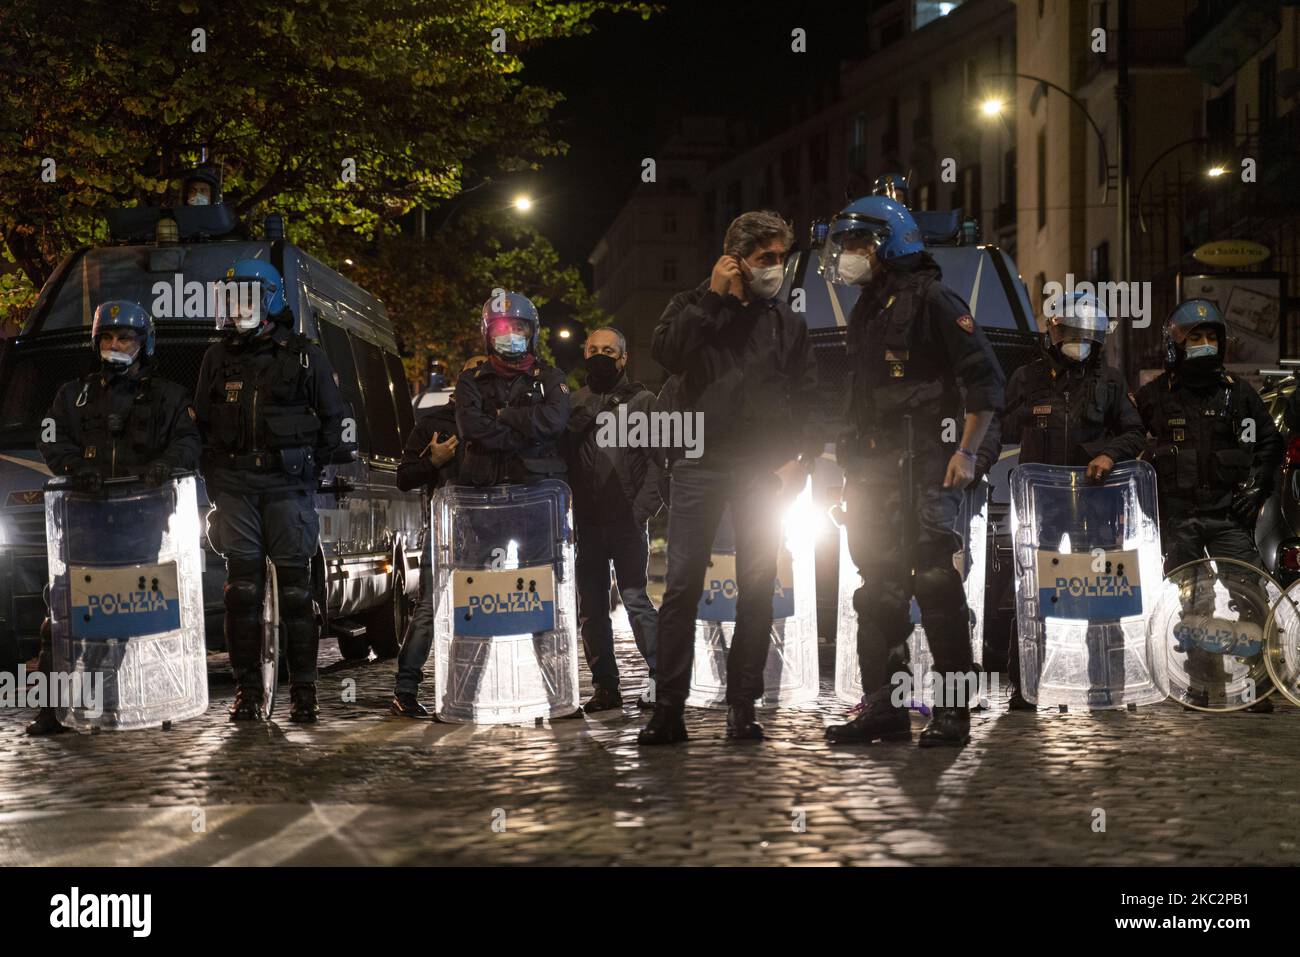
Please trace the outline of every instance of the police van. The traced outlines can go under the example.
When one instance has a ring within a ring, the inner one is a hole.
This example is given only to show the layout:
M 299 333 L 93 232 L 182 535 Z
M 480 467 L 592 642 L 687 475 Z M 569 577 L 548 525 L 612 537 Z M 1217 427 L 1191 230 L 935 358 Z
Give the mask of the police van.
M 912 211 L 927 249 L 942 270 L 942 282 L 963 298 L 970 307 L 971 315 L 987 336 L 1007 378 L 1040 351 L 1040 336 L 1028 292 L 1012 258 L 996 245 L 978 242 L 978 224 L 958 211 Z M 859 288 L 834 284 L 824 278 L 820 267 L 827 231 L 825 222 L 814 222 L 807 249 L 797 249 L 788 257 L 781 296 L 794 308 L 801 305 L 817 363 L 821 408 L 831 430 L 830 439 L 846 425 L 847 320 L 859 294 Z M 987 577 L 985 634 L 1000 634 L 994 644 L 1000 644 L 1015 609 L 1005 602 L 1011 570 L 1009 528 L 1009 474 L 1018 457 L 1018 444 L 1005 437 L 1001 459 L 990 472 L 989 520 L 991 566 Z M 838 572 L 838 547 L 832 536 L 822 535 L 817 558 L 819 633 L 834 634 Z M 839 501 L 839 476 L 832 469 L 813 492 L 824 505 Z
M 0 345 L 0 672 L 35 653 L 45 609 L 41 593 L 47 581 L 45 520 L 42 490 L 50 475 L 36 447 L 40 426 L 59 384 L 97 369 L 98 357 L 89 342 L 91 318 L 98 303 L 112 299 L 134 300 L 152 312 L 156 284 L 207 284 L 221 280 L 234 261 L 259 257 L 280 270 L 297 331 L 318 342 L 329 356 L 356 427 L 357 461 L 324 468 L 315 501 L 320 517 L 320 544 L 313 566 L 313 581 L 328 633 L 335 636 L 345 658 L 362 658 L 372 648 L 379 657 L 395 656 L 417 593 L 423 530 L 421 493 L 399 491 L 395 472 L 414 419 L 410 394 L 390 320 L 382 301 L 285 239 L 282 218 L 269 215 L 261 241 L 240 237 L 228 207 L 219 205 L 168 210 L 142 207 L 109 213 L 110 244 L 80 249 L 66 257 L 43 288 L 18 336 Z M 204 351 L 218 338 L 214 317 L 188 308 L 182 318 L 157 318 L 156 372 L 193 392 Z M 224 561 L 205 541 L 204 602 L 208 648 L 222 649 Z M 211 507 L 200 481 L 200 510 L 204 519 Z

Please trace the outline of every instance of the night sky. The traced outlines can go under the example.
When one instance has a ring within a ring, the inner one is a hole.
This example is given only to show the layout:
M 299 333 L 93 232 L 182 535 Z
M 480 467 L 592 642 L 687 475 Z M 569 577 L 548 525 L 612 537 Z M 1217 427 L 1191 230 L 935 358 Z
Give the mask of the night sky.
M 646 22 L 635 16 L 600 16 L 592 36 L 553 42 L 525 54 L 524 80 L 562 92 L 567 98 L 553 113 L 553 131 L 571 145 L 567 156 L 549 161 L 532 181 L 538 199 L 537 225 L 557 247 L 563 261 L 579 265 L 589 279 L 586 258 L 640 179 L 642 157 L 653 156 L 682 115 L 714 114 L 746 120 L 751 139 L 786 127 L 802 101 L 836 77 L 841 60 L 864 55 L 869 2 L 771 5 L 676 1 L 663 4 L 669 9 Z M 791 53 L 791 31 L 798 26 L 807 31 L 807 53 Z

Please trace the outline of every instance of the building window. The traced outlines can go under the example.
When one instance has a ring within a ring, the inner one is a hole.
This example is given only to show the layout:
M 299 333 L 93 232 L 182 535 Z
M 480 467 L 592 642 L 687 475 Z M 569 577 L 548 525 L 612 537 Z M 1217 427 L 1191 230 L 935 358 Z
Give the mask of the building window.
M 1045 129 L 1039 131 L 1037 139 L 1036 185 L 1037 219 L 1037 225 L 1040 230 L 1047 225 L 1047 146 Z
M 676 211 L 672 209 L 666 209 L 663 214 L 663 232 L 666 234 L 676 234 L 677 230 L 677 218 Z
M 675 282 L 677 279 L 677 261 L 674 259 L 666 259 L 662 261 L 661 277 L 664 282 Z
M 966 96 L 971 97 L 976 95 L 978 91 L 978 65 L 976 60 L 971 59 L 966 62 L 965 80 L 966 84 Z
M 849 164 L 851 172 L 858 172 L 863 170 L 866 164 L 866 150 L 867 122 L 865 113 L 859 113 L 854 117 L 850 137 Z
M 1260 62 L 1258 83 L 1259 97 L 1259 124 L 1261 132 L 1267 132 L 1273 127 L 1276 119 L 1276 54 L 1272 54 Z
M 781 176 L 783 197 L 787 198 L 798 194 L 800 190 L 800 158 L 799 145 L 784 150 L 781 157 Z
M 828 131 L 822 130 L 813 136 L 809 142 L 809 171 L 810 179 L 813 184 L 825 183 L 828 178 L 828 166 L 829 138 Z
M 1104 241 L 1091 250 L 1091 280 L 1096 283 L 1110 280 L 1109 257 L 1109 241 Z

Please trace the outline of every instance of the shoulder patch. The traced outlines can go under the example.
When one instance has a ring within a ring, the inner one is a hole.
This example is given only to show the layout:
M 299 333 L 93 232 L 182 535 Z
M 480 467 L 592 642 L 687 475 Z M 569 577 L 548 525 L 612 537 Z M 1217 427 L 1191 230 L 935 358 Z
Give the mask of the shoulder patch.
M 566 395 L 570 393 L 570 387 L 564 382 L 559 383 L 559 388 L 562 393 Z
M 968 334 L 973 334 L 975 326 L 972 316 L 969 314 L 963 314 L 956 318 L 957 325 Z

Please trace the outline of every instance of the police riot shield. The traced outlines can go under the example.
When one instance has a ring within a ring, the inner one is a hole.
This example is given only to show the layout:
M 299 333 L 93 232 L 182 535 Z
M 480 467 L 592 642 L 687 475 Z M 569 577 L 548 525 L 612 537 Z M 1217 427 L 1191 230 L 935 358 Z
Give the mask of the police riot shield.
M 1265 664 L 1274 688 L 1294 704 L 1300 705 L 1300 581 L 1296 581 L 1274 602 L 1265 631 Z
M 764 670 L 764 694 L 756 705 L 763 708 L 804 706 L 814 703 L 819 693 L 816 616 L 815 526 L 811 482 L 807 483 L 783 516 L 772 517 L 782 522 L 781 544 L 777 558 L 777 575 L 773 585 L 773 608 L 768 652 Z M 719 524 L 697 611 L 695 647 L 687 705 L 711 708 L 726 706 L 727 657 L 734 633 L 738 595 L 734 532 L 729 508 Z
M 109 479 L 98 492 L 77 490 L 61 477 L 48 484 L 45 496 L 53 673 L 48 686 L 60 720 L 70 727 L 126 730 L 156 726 L 203 714 L 208 704 L 200 535 L 195 478 L 189 474 L 152 488 L 135 479 Z
M 266 565 L 266 582 L 262 616 L 262 640 L 260 649 L 259 670 L 267 720 L 273 714 L 279 680 L 280 647 L 282 639 L 278 602 L 278 581 L 274 564 L 267 558 Z
M 578 707 L 579 697 L 574 560 L 569 488 L 562 481 L 546 480 L 532 484 L 478 488 L 448 485 L 437 492 L 432 503 L 433 567 L 435 602 L 435 708 L 441 720 L 489 724 L 526 722 L 537 718 L 570 716 Z
M 1197 711 L 1224 712 L 1244 709 L 1270 695 L 1274 687 L 1268 669 L 1265 641 L 1272 609 L 1277 606 L 1284 619 L 1288 618 L 1282 588 L 1260 568 L 1232 559 L 1203 559 L 1180 566 L 1168 574 L 1152 614 L 1147 637 L 1153 653 L 1162 663 L 1158 675 L 1163 691 L 1173 700 Z
M 962 549 L 953 556 L 954 566 L 960 572 L 971 618 L 971 641 L 973 660 L 978 664 L 982 661 L 988 529 L 988 479 L 983 479 L 965 490 L 957 520 L 957 530 L 962 540 Z M 857 616 L 853 603 L 853 594 L 863 584 L 849 551 L 847 525 L 852 519 L 842 503 L 836 511 L 840 524 L 840 562 L 835 684 L 836 697 L 845 703 L 856 704 L 862 699 L 863 692 L 857 647 Z M 914 599 L 910 607 L 910 617 L 914 627 L 909 643 L 910 666 L 915 683 L 910 707 L 927 709 L 934 704 L 935 686 L 931 678 L 933 662 L 920 618 L 919 609 Z
M 1018 466 L 1011 476 L 1011 522 L 1015 569 L 1016 617 L 1021 667 L 1021 692 L 1027 701 L 1045 706 L 1104 709 L 1154 703 L 1164 698 L 1159 679 L 1160 659 L 1149 650 L 1145 632 L 1162 580 L 1155 472 L 1149 464 L 1139 461 L 1118 465 L 1099 483 L 1088 482 L 1085 468 L 1027 464 Z

